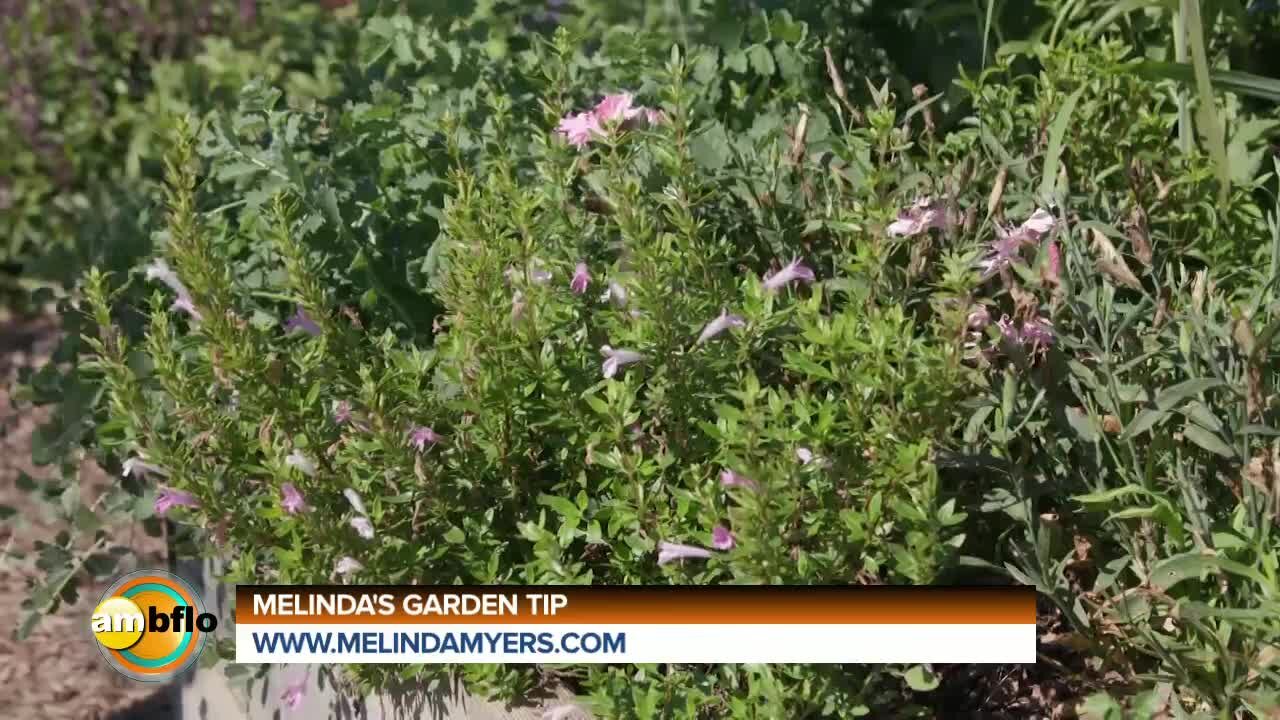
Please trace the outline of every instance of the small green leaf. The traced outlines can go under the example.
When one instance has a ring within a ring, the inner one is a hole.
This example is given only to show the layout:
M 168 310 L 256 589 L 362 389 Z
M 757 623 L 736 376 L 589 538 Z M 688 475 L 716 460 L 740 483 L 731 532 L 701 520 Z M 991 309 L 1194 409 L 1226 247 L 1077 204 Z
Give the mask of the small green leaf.
M 928 692 L 937 688 L 940 683 L 938 676 L 919 664 L 909 669 L 904 673 L 903 678 L 911 689 L 918 692 Z
M 1076 105 L 1088 86 L 1079 87 L 1061 104 L 1049 131 L 1049 140 L 1044 161 L 1040 190 L 1041 197 L 1046 200 L 1054 198 L 1058 175 L 1058 169 L 1063 146 L 1063 140 Z
M 1231 447 L 1217 436 L 1198 425 L 1188 423 L 1182 431 L 1183 436 L 1205 450 L 1227 458 L 1235 457 L 1235 453 Z

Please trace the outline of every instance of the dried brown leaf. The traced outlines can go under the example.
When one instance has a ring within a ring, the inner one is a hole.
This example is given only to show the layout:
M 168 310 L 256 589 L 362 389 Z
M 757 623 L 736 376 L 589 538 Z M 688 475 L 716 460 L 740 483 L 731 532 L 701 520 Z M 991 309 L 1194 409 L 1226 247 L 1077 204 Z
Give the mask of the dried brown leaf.
M 1118 251 L 1105 235 L 1096 229 L 1092 229 L 1093 239 L 1093 248 L 1096 254 L 1095 263 L 1098 270 L 1113 280 L 1121 284 L 1134 289 L 1141 289 L 1141 284 L 1139 280 L 1131 271 Z

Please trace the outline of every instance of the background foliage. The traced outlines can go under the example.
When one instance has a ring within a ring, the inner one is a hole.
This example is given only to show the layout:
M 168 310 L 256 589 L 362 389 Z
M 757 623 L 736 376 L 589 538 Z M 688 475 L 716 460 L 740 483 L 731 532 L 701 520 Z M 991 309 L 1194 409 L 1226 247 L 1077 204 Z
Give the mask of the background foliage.
M 61 478 L 28 485 L 66 513 L 76 531 L 37 552 L 46 579 L 34 589 L 25 628 L 72 596 L 83 575 L 112 575 L 123 552 L 100 529 L 107 518 L 132 517 L 157 529 L 156 494 L 181 489 L 200 505 L 169 511 L 178 552 L 229 558 L 229 580 L 520 583 L 1028 583 L 1044 597 L 1038 690 L 986 686 L 984 698 L 959 690 L 976 679 L 966 668 L 782 666 L 352 668 L 352 679 L 370 688 L 427 682 L 458 671 L 472 688 L 516 702 L 550 682 L 569 683 L 601 717 L 840 717 L 1017 712 L 1072 703 L 1094 716 L 1251 717 L 1277 711 L 1280 436 L 1275 340 L 1280 324 L 1280 224 L 1276 186 L 1276 11 L 1265 3 L 748 3 L 719 1 L 655 3 L 361 3 L 338 12 L 308 4 L 259 7 L 251 22 L 226 11 L 223 31 L 181 40 L 155 58 L 123 33 L 88 53 L 130 89 L 107 94 L 108 123 L 91 122 L 99 96 L 59 90 L 12 154 L 11 255 L 29 280 L 66 283 L 67 339 L 51 365 L 25 378 L 19 399 L 57 408 L 35 449 L 37 461 L 62 465 Z M 623 90 L 663 114 L 572 147 L 554 131 L 561 118 Z M 79 499 L 74 470 L 85 453 L 116 474 L 139 466 L 91 508 Z M 659 563 L 665 542 L 710 548 L 708 558 Z M 286 482 L 304 494 L 309 510 L 292 514 L 281 502 Z M 781 286 L 775 273 L 796 259 L 813 273 Z M 639 354 L 617 371 L 602 366 L 618 348 Z M 699 340 L 710 321 L 733 314 L 714 338 Z M 37 26 L 9 12 L 8 33 Z M 77 42 L 73 24 L 56 41 Z

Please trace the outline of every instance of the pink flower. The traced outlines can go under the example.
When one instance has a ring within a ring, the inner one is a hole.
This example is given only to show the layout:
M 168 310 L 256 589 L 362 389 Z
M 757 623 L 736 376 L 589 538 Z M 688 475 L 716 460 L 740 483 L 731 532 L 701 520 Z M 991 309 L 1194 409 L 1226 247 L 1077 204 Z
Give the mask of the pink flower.
M 596 106 L 592 112 L 599 124 L 630 120 L 646 110 L 632 105 L 634 100 L 632 93 L 621 93 L 612 95 L 606 95 Z
M 601 346 L 601 353 L 607 358 L 602 364 L 602 373 L 605 378 L 613 378 L 619 370 L 627 365 L 636 363 L 644 359 L 641 353 L 632 350 L 619 348 L 615 349 L 607 345 Z
M 1047 264 L 1045 272 L 1045 279 L 1052 283 L 1058 283 L 1061 272 L 1062 261 L 1060 249 L 1056 241 L 1050 241 L 1047 248 L 1048 256 Z
M 363 570 L 363 565 L 352 557 L 345 556 L 336 561 L 334 570 L 336 574 L 341 576 L 346 577 Z
M 295 468 L 309 477 L 314 476 L 316 471 L 316 463 L 299 451 L 294 449 L 286 458 L 285 461 L 286 466 Z
M 147 463 L 140 457 L 128 458 L 123 464 L 122 475 L 126 477 L 133 476 L 143 480 L 147 475 L 152 474 L 163 476 L 168 476 L 167 471 L 158 466 Z
M 367 540 L 374 538 L 374 529 L 369 519 L 363 516 L 358 516 L 352 518 L 349 522 L 352 528 L 363 538 Z
M 981 330 L 986 328 L 990 323 L 991 319 L 989 311 L 985 305 L 978 305 L 976 309 L 972 310 L 967 317 L 967 328 L 974 330 Z
M 615 281 L 610 281 L 606 292 L 601 299 L 608 301 L 620 308 L 626 306 L 628 299 L 628 292 L 624 286 Z
M 1043 318 L 1036 318 L 1023 322 L 1019 328 L 1009 316 L 1004 316 L 997 324 L 1001 330 L 1003 337 L 1009 342 L 1016 345 L 1028 346 L 1032 348 L 1051 346 L 1056 341 L 1056 336 L 1050 321 Z
M 513 322 L 517 321 L 523 316 L 526 306 L 526 302 L 522 291 L 517 290 L 512 297 L 511 317 Z
M 1046 347 L 1053 345 L 1056 339 L 1056 335 L 1050 321 L 1043 318 L 1034 318 L 1023 323 L 1022 332 L 1022 338 L 1024 343 Z
M 185 312 L 197 321 L 203 318 L 195 307 L 189 291 L 163 258 L 157 258 L 145 268 L 145 273 L 148 280 L 158 279 L 175 293 L 176 298 L 171 308 Z
M 575 294 L 583 294 L 587 289 L 591 281 L 591 276 L 587 265 L 583 262 L 579 262 L 575 267 L 575 271 L 571 279 L 570 286 L 571 291 Z
M 180 296 L 190 295 L 186 287 L 163 258 L 155 258 L 145 269 L 145 274 L 148 280 L 159 280 Z
M 1034 214 L 1018 227 L 1013 229 L 996 227 L 997 240 L 991 245 L 991 254 L 978 264 L 984 270 L 983 279 L 987 279 L 1008 267 L 1014 262 L 1022 260 L 1019 254 L 1023 247 L 1039 242 L 1056 228 L 1056 219 L 1047 210 L 1037 209 Z
M 1034 212 L 1032 216 L 1021 225 L 1020 230 L 1038 240 L 1043 236 L 1049 233 L 1056 227 L 1057 221 L 1051 213 L 1043 208 L 1039 208 Z
M 165 516 L 170 509 L 176 506 L 183 506 L 193 508 L 200 508 L 200 503 L 191 493 L 162 486 L 158 489 L 154 504 L 154 513 L 159 516 Z
M 201 314 L 196 308 L 192 299 L 189 295 L 184 294 L 180 294 L 175 300 L 171 307 L 172 309 L 179 310 L 186 312 L 189 316 L 198 321 L 203 319 Z
M 802 464 L 806 465 L 813 461 L 814 456 L 812 452 L 809 448 L 801 447 L 796 450 L 797 460 Z
M 289 514 L 297 514 L 308 510 L 304 497 L 300 491 L 291 483 L 286 482 L 281 485 L 281 506 L 284 511 Z
M 334 422 L 339 425 L 347 423 L 351 417 L 351 406 L 349 402 L 344 400 L 334 402 L 333 416 Z
M 297 306 L 294 315 L 285 321 L 284 326 L 286 333 L 290 333 L 295 330 L 299 329 L 311 336 L 317 336 L 321 334 L 321 329 L 309 316 L 301 306 Z
M 715 549 L 722 550 L 728 550 L 733 548 L 736 544 L 736 539 L 733 533 L 722 525 L 718 525 L 713 528 L 712 535 L 712 545 Z
M 445 438 L 428 426 L 418 426 L 411 429 L 409 442 L 413 446 L 420 452 L 424 450 L 428 445 L 434 445 L 442 441 Z
M 582 112 L 564 117 L 557 126 L 556 132 L 563 136 L 573 146 L 579 148 L 583 147 L 590 142 L 593 136 L 604 135 L 599 120 L 593 112 Z
M 659 109 L 647 109 L 644 111 L 646 120 L 650 126 L 667 122 L 667 118 L 664 112 Z
M 800 259 L 796 258 L 777 272 L 766 275 L 763 282 L 765 289 L 771 292 L 775 291 L 795 281 L 810 283 L 816 279 L 812 270 L 801 263 Z
M 722 313 L 718 317 L 711 321 L 705 326 L 695 344 L 701 344 L 715 337 L 731 327 L 744 327 L 746 323 L 741 316 L 728 314 L 727 311 L 722 309 Z
M 932 198 L 925 197 L 919 199 L 909 208 L 900 212 L 898 218 L 885 229 L 890 236 L 907 237 L 917 235 L 931 228 L 944 228 L 946 224 L 946 213 L 944 209 L 938 206 Z
M 689 559 L 707 559 L 713 555 L 709 550 L 699 547 L 663 541 L 659 543 L 658 565 L 664 565 L 678 560 Z
M 1019 253 L 1025 241 L 1024 236 L 1016 232 L 1006 233 L 997 228 L 997 240 L 991 244 L 991 253 L 978 263 L 983 272 L 982 279 L 987 279 L 997 274 L 1001 271 L 1011 266 L 1013 262 L 1021 260 Z
M 359 494 L 352 488 L 348 488 L 343 491 L 343 495 L 358 515 L 366 515 L 367 511 Z
M 280 699 L 289 710 L 297 710 L 301 705 L 304 696 L 307 679 L 304 674 L 301 678 L 295 679 L 293 683 L 288 684 L 280 696 Z
M 760 486 L 755 481 L 732 470 L 727 468 L 722 470 L 719 476 L 720 483 L 724 487 L 742 487 L 753 490 L 757 490 Z

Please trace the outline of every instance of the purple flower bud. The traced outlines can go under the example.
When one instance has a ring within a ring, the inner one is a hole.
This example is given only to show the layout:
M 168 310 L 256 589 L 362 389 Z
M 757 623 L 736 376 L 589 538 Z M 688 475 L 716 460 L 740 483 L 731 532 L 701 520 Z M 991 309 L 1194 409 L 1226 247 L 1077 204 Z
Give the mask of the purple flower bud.
M 351 406 L 349 402 L 344 400 L 334 402 L 333 416 L 334 422 L 339 425 L 346 424 L 351 418 Z
M 523 316 L 526 306 L 526 302 L 522 291 L 518 290 L 513 295 L 512 299 L 511 318 L 513 322 L 517 321 Z
M 177 296 L 171 308 L 185 312 L 194 319 L 201 320 L 202 316 L 196 308 L 189 291 L 163 258 L 157 258 L 145 268 L 146 276 L 149 280 L 157 279 L 170 288 Z
M 975 330 L 983 330 L 990 324 L 991 320 L 990 313 L 985 305 L 978 305 L 977 308 L 970 312 L 967 318 L 967 328 Z
M 349 522 L 352 528 L 363 538 L 367 540 L 374 538 L 374 529 L 369 519 L 363 516 L 358 516 L 352 518 Z
M 711 557 L 712 553 L 705 548 L 662 541 L 659 544 L 658 565 L 664 565 L 678 560 L 689 559 L 706 559 Z
M 602 373 L 605 378 L 613 378 L 622 367 L 641 361 L 644 357 L 638 352 L 622 348 L 616 349 L 604 344 L 601 348 L 601 353 L 607 358 L 602 364 Z
M 576 267 L 570 283 L 570 288 L 573 293 L 580 295 L 586 292 L 591 281 L 591 276 L 587 265 L 583 262 L 579 262 Z
M 352 557 L 348 556 L 344 556 L 335 563 L 335 574 L 346 577 L 363 570 L 363 565 Z
M 1039 208 L 1021 225 L 1020 230 L 1034 239 L 1038 240 L 1043 236 L 1051 232 L 1056 227 L 1057 221 L 1051 213 L 1043 208 Z
M 722 313 L 718 317 L 711 321 L 705 326 L 695 344 L 701 344 L 715 337 L 731 327 L 744 327 L 746 323 L 741 316 L 728 314 L 727 311 L 722 309 Z
M 417 426 L 410 431 L 409 443 L 413 446 L 420 452 L 424 450 L 427 446 L 434 445 L 442 441 L 445 438 L 428 426 Z
M 291 483 L 286 482 L 281 485 L 281 506 L 284 511 L 289 514 L 297 514 L 308 510 L 304 497 L 300 491 Z
M 768 274 L 764 279 L 763 284 L 766 290 L 773 292 L 793 282 L 811 283 L 816 279 L 812 270 L 801 263 L 800 259 L 796 258 L 777 272 Z
M 286 465 L 297 469 L 305 475 L 309 476 L 315 476 L 316 468 L 314 461 L 302 454 L 300 451 L 294 450 L 286 457 L 285 462 Z
M 133 476 L 143 480 L 148 475 L 153 474 L 161 476 L 168 476 L 167 471 L 158 466 L 147 463 L 140 457 L 128 458 L 123 464 L 122 475 L 127 477 Z
M 305 689 L 307 680 L 305 674 L 303 676 L 288 684 L 280 696 L 280 699 L 289 710 L 296 710 L 301 706 L 302 700 L 305 694 Z
M 295 310 L 294 315 L 287 319 L 284 324 L 285 332 L 289 333 L 299 329 L 311 336 L 317 336 L 321 334 L 321 328 L 311 318 L 300 305 Z
M 625 307 L 628 301 L 628 292 L 624 286 L 615 281 L 610 281 L 606 292 L 601 298 L 602 301 L 607 301 L 620 308 Z
M 200 502 L 191 494 L 184 491 L 161 486 L 158 490 L 154 503 L 154 513 L 159 516 L 165 516 L 170 509 L 176 506 L 183 506 L 193 508 L 200 508 Z
M 359 494 L 352 488 L 346 488 L 343 492 L 344 497 L 348 500 L 354 510 L 360 515 L 367 515 L 367 511 Z
M 1025 321 L 1019 327 L 1009 316 L 1004 316 L 997 324 L 1000 329 L 1005 340 L 1011 344 L 1027 346 L 1033 349 L 1037 347 L 1047 347 L 1053 345 L 1056 339 L 1052 324 L 1045 318 L 1035 318 Z
M 896 237 L 908 237 L 917 235 L 931 228 L 944 228 L 946 224 L 946 212 L 931 198 L 925 197 L 917 200 L 911 207 L 900 212 L 898 218 L 885 229 L 888 235 Z
M 736 539 L 731 531 L 722 525 L 718 525 L 713 528 L 712 536 L 713 538 L 712 545 L 715 549 L 722 550 L 728 550 L 733 548 L 736 544 Z
M 719 478 L 721 485 L 726 488 L 733 487 L 741 487 L 753 490 L 758 490 L 759 486 L 757 482 L 730 469 L 725 468 L 721 471 Z

